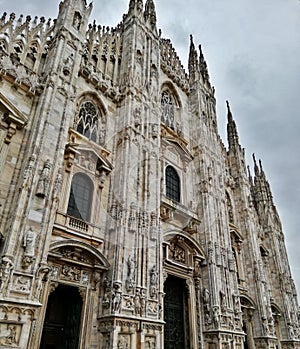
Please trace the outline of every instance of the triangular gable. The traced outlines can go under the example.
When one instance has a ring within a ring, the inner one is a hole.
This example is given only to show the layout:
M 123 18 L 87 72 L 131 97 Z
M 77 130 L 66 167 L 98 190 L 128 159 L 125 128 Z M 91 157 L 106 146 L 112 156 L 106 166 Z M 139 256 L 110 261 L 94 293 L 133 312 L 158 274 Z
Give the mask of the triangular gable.
M 80 144 L 79 146 L 79 144 L 73 147 L 78 151 L 78 152 L 83 151 L 89 152 L 93 154 L 100 160 L 103 165 L 102 164 L 102 168 L 108 172 L 111 172 L 113 168 L 112 164 L 104 157 L 98 149 L 97 150 L 92 147 L 88 145 Z
M 185 156 L 191 160 L 193 159 L 192 155 L 191 154 L 183 143 L 184 142 L 180 142 L 178 139 L 170 137 L 166 137 L 165 139 L 170 143 L 174 144 L 178 148 L 181 153 L 184 153 Z

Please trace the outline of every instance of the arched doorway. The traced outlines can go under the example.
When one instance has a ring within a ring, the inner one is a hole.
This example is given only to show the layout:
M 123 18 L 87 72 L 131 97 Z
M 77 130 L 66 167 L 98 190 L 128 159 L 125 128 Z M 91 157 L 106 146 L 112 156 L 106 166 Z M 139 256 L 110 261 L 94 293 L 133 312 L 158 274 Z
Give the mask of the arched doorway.
M 79 345 L 79 341 L 81 316 L 83 302 L 77 287 L 74 287 L 60 284 L 49 296 L 44 324 L 40 349 L 77 349 Z
M 188 333 L 189 329 L 188 302 L 187 288 L 185 280 L 171 275 L 169 275 L 165 283 L 164 288 L 165 297 L 164 298 L 164 318 L 165 322 L 164 331 L 164 349 L 175 349 L 190 348 L 189 337 Z

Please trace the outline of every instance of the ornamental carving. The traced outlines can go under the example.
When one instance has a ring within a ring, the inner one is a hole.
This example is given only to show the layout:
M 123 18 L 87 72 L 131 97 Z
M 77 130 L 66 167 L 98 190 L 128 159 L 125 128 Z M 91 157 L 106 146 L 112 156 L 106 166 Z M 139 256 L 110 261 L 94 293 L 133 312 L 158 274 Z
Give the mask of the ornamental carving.
M 4 348 L 13 348 L 18 346 L 21 330 L 21 325 L 14 324 L 10 323 L 0 323 L 0 346 Z
M 111 302 L 110 295 L 111 297 L 111 284 L 108 278 L 106 277 L 105 276 L 102 283 L 103 287 L 103 293 L 102 304 L 103 308 L 109 309 Z
M 45 198 L 47 194 L 49 186 L 50 178 L 50 173 L 51 167 L 50 160 L 47 160 L 44 164 L 43 168 L 41 172 L 37 186 L 36 192 L 36 196 L 43 198 Z
M 81 270 L 78 268 L 74 266 L 65 265 L 63 266 L 62 267 L 62 278 L 63 278 L 67 279 L 71 281 L 80 282 L 81 274 Z
M 126 288 L 127 292 L 129 292 L 134 288 L 135 284 L 136 263 L 132 256 L 129 256 L 127 262 L 128 271 L 127 272 Z
M 163 91 L 161 97 L 161 107 L 162 111 L 161 120 L 164 124 L 172 129 L 174 129 L 174 108 L 173 101 L 171 97 L 167 91 Z
M 161 332 L 163 328 L 162 327 L 161 325 L 152 324 L 146 323 L 143 324 L 143 329 L 148 330 L 156 331 L 160 331 Z
M 30 292 L 31 284 L 31 278 L 27 277 L 23 275 L 16 275 L 14 276 L 13 287 L 13 291 L 15 291 L 23 293 L 28 293 Z
M 205 313 L 209 313 L 210 311 L 210 293 L 208 289 L 206 288 L 204 288 L 202 294 L 203 301 L 204 307 L 204 309 Z
M 156 337 L 152 336 L 145 336 L 145 349 L 155 349 L 156 347 Z
M 14 265 L 12 261 L 8 258 L 7 257 L 3 257 L 1 262 L 0 277 L 0 293 L 5 293 L 5 291 L 8 291 L 8 287 L 10 283 L 11 278 L 14 267 Z
M 186 258 L 185 255 L 185 251 L 182 247 L 177 244 L 173 242 L 171 242 L 169 248 L 169 258 L 177 262 L 184 263 L 185 263 Z
M 35 254 L 34 248 L 35 246 L 36 233 L 33 230 L 31 226 L 26 233 L 25 232 L 23 245 L 24 247 L 24 254 L 27 256 L 34 256 Z
M 123 327 L 127 327 L 129 329 L 133 328 L 138 329 L 139 327 L 139 326 L 138 322 L 133 321 L 121 320 L 116 320 L 116 326 Z
M 150 297 L 152 298 L 156 298 L 157 296 L 158 277 L 158 273 L 155 265 L 154 265 L 151 270 L 150 273 Z
M 151 315 L 157 315 L 159 311 L 159 303 L 156 301 L 149 301 L 148 304 L 148 313 Z
M 131 348 L 130 341 L 130 335 L 119 335 L 117 346 L 118 349 L 129 349 Z
M 123 294 L 122 296 L 121 285 L 122 284 L 118 282 L 114 282 L 113 287 L 111 294 L 111 300 L 112 312 L 120 312 L 121 308 Z
M 24 170 L 23 177 L 24 181 L 23 186 L 26 187 L 32 176 L 34 167 L 35 167 L 36 157 L 36 156 L 34 153 L 28 160 L 28 162 Z
M 135 295 L 133 299 L 134 307 L 135 314 L 138 316 L 144 316 L 145 312 L 146 305 L 146 301 L 144 296 L 143 291 L 138 288 L 137 287 Z

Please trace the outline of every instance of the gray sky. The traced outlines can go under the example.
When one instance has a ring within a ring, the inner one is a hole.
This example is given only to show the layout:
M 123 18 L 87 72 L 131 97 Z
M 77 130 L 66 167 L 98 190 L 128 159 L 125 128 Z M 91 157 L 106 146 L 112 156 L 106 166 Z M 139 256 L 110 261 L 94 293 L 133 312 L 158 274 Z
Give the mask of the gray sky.
M 300 167 L 300 136 L 300 0 L 293 0 L 155 0 L 158 20 L 158 27 L 162 29 L 162 37 L 171 39 L 184 65 L 186 66 L 189 44 L 189 35 L 193 33 L 195 45 L 202 44 L 202 48 L 207 61 L 211 80 L 216 89 L 219 131 L 226 144 L 226 114 L 225 99 L 230 101 L 232 111 L 238 127 L 241 145 L 246 148 L 247 160 L 252 169 L 251 153 L 255 153 L 257 157 L 262 159 L 264 168 L 271 185 L 276 205 L 283 224 L 293 277 L 300 293 L 300 237 L 298 232 L 300 201 L 300 187 L 299 183 Z M 56 18 L 59 0 L 48 1 L 32 0 L 0 0 L 0 13 L 4 12 L 36 16 L 34 15 Z M 129 0 L 94 0 L 94 9 L 90 20 L 96 19 L 97 24 L 114 26 L 121 20 L 123 13 L 127 12 Z

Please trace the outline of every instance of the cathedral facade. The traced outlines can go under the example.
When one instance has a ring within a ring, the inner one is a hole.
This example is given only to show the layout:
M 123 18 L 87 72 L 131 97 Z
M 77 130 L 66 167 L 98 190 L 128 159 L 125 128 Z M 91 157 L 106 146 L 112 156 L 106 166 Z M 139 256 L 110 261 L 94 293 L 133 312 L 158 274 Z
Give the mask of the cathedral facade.
M 128 11 L 116 27 L 108 28 L 90 22 L 92 5 L 83 0 L 62 0 L 56 21 L 4 14 L 0 19 L 0 232 L 1 236 L 0 303 L 0 348 L 83 349 L 256 349 L 300 348 L 300 333 L 297 295 L 291 274 L 281 224 L 261 162 L 254 159 L 254 171 L 247 170 L 244 151 L 240 144 L 236 125 L 228 102 L 228 148 L 224 146 L 218 133 L 215 96 L 201 48 L 196 49 L 191 35 L 188 68 L 186 72 L 171 42 L 157 30 L 154 0 L 130 0 Z

